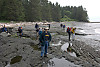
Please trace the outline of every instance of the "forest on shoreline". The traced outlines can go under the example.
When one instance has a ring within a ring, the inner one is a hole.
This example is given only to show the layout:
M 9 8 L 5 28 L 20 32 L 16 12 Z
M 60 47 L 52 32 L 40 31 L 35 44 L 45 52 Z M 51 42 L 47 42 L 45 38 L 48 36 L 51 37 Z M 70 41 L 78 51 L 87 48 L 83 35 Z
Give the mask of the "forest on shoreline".
M 88 16 L 86 8 L 83 8 L 83 6 L 77 6 L 79 7 L 73 6 L 59 6 L 61 5 L 57 3 L 55 4 L 47 0 L 0 0 L 0 20 L 15 21 L 24 21 L 31 22 L 42 21 L 46 21 L 50 22 L 53 21 L 58 22 L 63 21 L 61 22 L 66 21 L 75 21 L 84 22 L 88 22 L 89 20 L 88 21 Z

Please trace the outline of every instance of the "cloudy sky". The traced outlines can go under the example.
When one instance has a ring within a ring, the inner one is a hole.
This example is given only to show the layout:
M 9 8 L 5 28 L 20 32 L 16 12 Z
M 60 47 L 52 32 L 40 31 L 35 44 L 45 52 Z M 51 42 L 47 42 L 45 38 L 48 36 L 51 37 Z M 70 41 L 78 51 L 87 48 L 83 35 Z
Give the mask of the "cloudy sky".
M 61 6 L 81 6 L 82 5 L 85 9 L 86 7 L 86 9 L 88 12 L 89 20 L 92 22 L 100 22 L 100 0 L 48 0 L 54 3 L 58 2 Z

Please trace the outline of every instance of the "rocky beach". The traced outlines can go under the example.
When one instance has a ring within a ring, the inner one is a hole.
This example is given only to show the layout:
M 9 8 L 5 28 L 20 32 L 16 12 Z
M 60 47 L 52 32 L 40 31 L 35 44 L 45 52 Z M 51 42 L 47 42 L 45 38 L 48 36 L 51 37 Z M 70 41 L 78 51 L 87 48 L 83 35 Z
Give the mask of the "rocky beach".
M 93 23 L 75 22 L 62 22 L 63 25 L 64 24 L 68 27 L 76 27 L 76 32 L 75 41 L 68 41 L 68 35 L 65 31 L 65 30 L 60 27 L 60 25 L 61 23 L 51 22 L 51 26 L 50 30 L 49 30 L 52 36 L 52 40 L 48 49 L 48 58 L 42 58 L 42 60 L 40 56 L 41 50 L 39 45 L 39 41 L 37 40 L 36 39 L 35 22 L 29 22 L 27 23 L 13 23 L 5 24 L 7 27 L 9 34 L 0 32 L 0 67 L 100 67 L 100 33 L 99 31 L 100 27 L 100 23 Z M 19 26 L 22 26 L 23 30 L 23 37 L 20 38 L 17 33 L 17 30 Z M 43 24 L 44 23 L 40 22 L 39 25 Z M 2 27 L 3 23 L 0 23 L 1 26 L 0 27 Z

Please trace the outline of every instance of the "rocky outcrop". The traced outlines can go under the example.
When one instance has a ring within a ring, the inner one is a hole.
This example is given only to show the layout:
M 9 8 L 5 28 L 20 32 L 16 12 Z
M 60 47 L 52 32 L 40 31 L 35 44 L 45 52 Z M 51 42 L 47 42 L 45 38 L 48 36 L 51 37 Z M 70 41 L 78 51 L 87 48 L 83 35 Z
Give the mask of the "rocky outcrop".
M 20 39 L 20 37 L 18 37 L 17 32 L 17 28 L 19 27 L 16 27 L 12 28 L 12 31 L 8 32 L 12 35 L 8 37 L 8 34 L 6 33 L 0 33 L 0 67 L 4 67 L 8 65 L 8 66 L 10 65 L 12 67 L 48 67 L 49 60 L 55 57 L 61 59 L 59 58 L 64 58 L 69 61 L 77 65 L 84 67 L 100 67 L 100 52 L 95 50 L 94 48 L 85 43 L 84 42 L 75 40 L 76 41 L 70 41 L 72 44 L 71 49 L 76 53 L 77 57 L 71 56 L 68 51 L 63 51 L 61 50 L 61 46 L 67 42 L 69 42 L 68 39 L 67 33 L 65 32 L 64 31 L 64 30 L 59 27 L 59 23 L 57 24 L 51 25 L 51 29 L 50 30 L 52 37 L 52 42 L 51 40 L 50 44 L 58 44 L 59 40 L 60 42 L 61 40 L 60 45 L 56 46 L 52 45 L 49 46 L 48 51 L 48 58 L 43 58 L 45 57 L 41 58 L 40 55 L 41 51 L 40 50 L 42 49 L 38 48 L 39 44 L 39 42 L 40 41 L 36 40 L 36 36 L 35 27 L 34 29 L 33 25 L 27 26 L 29 25 L 24 26 L 23 29 L 23 35 Z M 13 57 L 14 58 L 20 59 L 18 61 L 14 60 L 12 61 Z M 14 64 L 9 64 L 12 62 Z

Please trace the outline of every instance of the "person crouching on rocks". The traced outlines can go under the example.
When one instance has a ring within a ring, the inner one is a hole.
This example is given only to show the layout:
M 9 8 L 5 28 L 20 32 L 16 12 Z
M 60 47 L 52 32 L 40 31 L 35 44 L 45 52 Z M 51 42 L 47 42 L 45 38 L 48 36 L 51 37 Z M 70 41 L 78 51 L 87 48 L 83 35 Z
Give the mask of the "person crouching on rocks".
M 2 32 L 6 32 L 7 34 L 7 27 L 6 29 L 5 24 L 3 28 L 2 27 Z
M 46 30 L 41 34 L 40 38 L 41 44 L 42 42 L 41 47 L 41 56 L 42 58 L 44 54 L 44 57 L 47 57 L 47 52 L 49 44 L 49 43 L 51 40 L 51 35 L 48 30 L 50 29 L 48 27 L 44 29 Z

